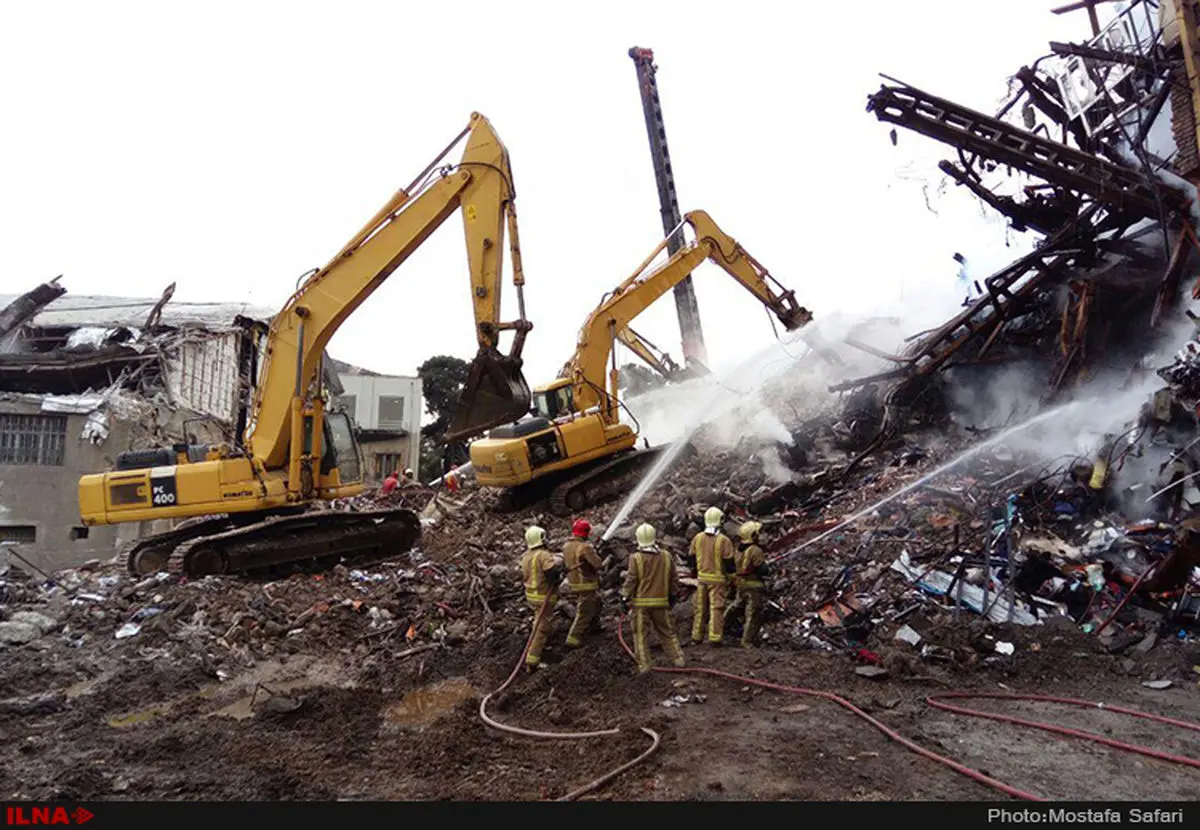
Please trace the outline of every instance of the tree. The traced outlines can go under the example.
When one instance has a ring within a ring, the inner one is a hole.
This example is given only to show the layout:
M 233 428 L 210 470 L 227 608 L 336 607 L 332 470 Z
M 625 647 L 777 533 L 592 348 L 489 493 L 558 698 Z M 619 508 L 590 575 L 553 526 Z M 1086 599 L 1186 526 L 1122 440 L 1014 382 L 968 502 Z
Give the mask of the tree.
M 468 374 L 469 364 L 455 356 L 439 355 L 428 359 L 418 367 L 418 375 L 421 379 L 427 412 L 434 417 L 434 421 L 422 427 L 420 476 L 423 481 L 431 481 L 443 475 L 450 463 L 463 463 L 459 460 L 465 453 L 465 446 L 458 443 L 448 448 L 443 435 L 450 424 Z
M 468 374 L 468 363 L 456 357 L 444 355 L 439 355 L 428 359 L 418 367 L 418 375 L 422 381 L 426 411 L 436 419 L 421 429 L 423 434 L 438 437 L 448 428 Z

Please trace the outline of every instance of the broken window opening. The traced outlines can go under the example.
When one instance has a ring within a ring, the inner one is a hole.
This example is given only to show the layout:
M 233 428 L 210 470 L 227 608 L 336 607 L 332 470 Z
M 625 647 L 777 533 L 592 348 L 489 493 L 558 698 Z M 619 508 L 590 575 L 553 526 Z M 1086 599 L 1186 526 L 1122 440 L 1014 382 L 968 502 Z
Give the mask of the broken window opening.
M 0 542 L 13 542 L 25 544 L 32 544 L 36 542 L 36 527 L 32 525 L 0 525 Z

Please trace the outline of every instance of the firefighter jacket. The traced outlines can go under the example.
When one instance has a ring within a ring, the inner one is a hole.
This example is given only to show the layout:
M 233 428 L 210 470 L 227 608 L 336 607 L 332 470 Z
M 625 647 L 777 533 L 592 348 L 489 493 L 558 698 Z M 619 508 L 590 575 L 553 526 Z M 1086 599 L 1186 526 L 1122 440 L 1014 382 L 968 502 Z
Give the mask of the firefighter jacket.
M 727 574 L 735 570 L 733 542 L 723 533 L 710 534 L 702 531 L 694 537 L 690 549 L 690 557 L 695 560 L 695 566 L 698 582 L 710 584 L 727 584 Z
M 630 557 L 626 576 L 621 593 L 636 608 L 669 607 L 673 596 L 680 590 L 677 568 L 670 554 L 662 550 L 647 551 L 639 550 Z
M 761 577 L 765 575 L 766 567 L 765 554 L 760 546 L 756 544 L 749 544 L 741 547 L 735 554 L 735 583 L 738 588 L 761 589 L 765 586 Z
M 602 561 L 591 544 L 581 539 L 572 539 L 563 545 L 563 556 L 569 586 L 574 593 L 594 591 L 599 589 L 599 572 L 602 566 Z
M 557 576 L 559 565 L 557 557 L 544 547 L 538 547 L 525 552 L 521 560 L 521 568 L 523 576 L 526 599 L 532 603 L 541 603 L 549 596 L 553 597 L 557 594 L 558 582 Z

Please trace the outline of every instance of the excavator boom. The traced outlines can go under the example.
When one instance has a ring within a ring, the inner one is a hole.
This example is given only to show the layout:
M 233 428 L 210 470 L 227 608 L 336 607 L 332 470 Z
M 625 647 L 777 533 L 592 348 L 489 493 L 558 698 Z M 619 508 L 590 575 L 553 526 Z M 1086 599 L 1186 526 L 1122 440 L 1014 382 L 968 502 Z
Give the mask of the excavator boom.
M 263 371 L 256 392 L 246 438 L 248 449 L 270 469 L 284 466 L 292 438 L 293 402 L 317 387 L 323 350 L 339 327 L 457 208 L 462 208 L 479 349 L 452 428 L 457 436 L 478 434 L 493 426 L 510 421 L 529 411 L 529 389 L 520 371 L 524 336 L 532 326 L 524 318 L 522 290 L 524 282 L 517 241 L 511 171 L 506 150 L 485 116 L 473 113 L 462 160 L 455 168 L 446 169 L 415 196 L 400 190 L 329 263 L 306 280 L 271 323 Z M 513 278 L 521 308 L 520 320 L 512 323 L 499 322 L 504 235 L 507 228 L 513 253 Z M 499 331 L 512 329 L 516 334 L 511 354 L 503 356 L 498 349 Z
M 620 339 L 633 319 L 708 259 L 717 264 L 768 308 L 788 330 L 796 330 L 812 320 L 811 312 L 797 304 L 793 291 L 784 289 L 737 241 L 722 231 L 705 211 L 692 211 L 683 220 L 694 231 L 695 239 L 677 250 L 665 263 L 647 272 L 649 265 L 666 248 L 666 241 L 659 244 L 633 274 L 612 292 L 600 306 L 591 313 L 581 329 L 575 353 L 564 369 L 563 376 L 574 378 L 574 403 L 580 411 L 597 404 L 615 410 L 615 383 L 610 389 L 605 374 L 615 338 Z
M 657 356 L 654 346 L 631 330 L 630 322 L 707 260 L 712 260 L 764 304 L 790 331 L 803 327 L 813 318 L 808 310 L 798 305 L 792 291 L 784 289 L 738 242 L 720 230 L 707 214 L 698 210 L 684 217 L 696 238 L 671 252 L 666 262 L 652 269 L 650 265 L 669 244 L 665 240 L 590 314 L 580 332 L 576 350 L 555 381 L 533 391 L 536 417 L 496 429 L 470 445 L 470 457 L 478 482 L 485 486 L 505 488 L 508 502 L 513 508 L 548 496 L 550 510 L 558 515 L 569 515 L 624 491 L 626 481 L 652 463 L 662 448 L 636 448 L 639 435 L 618 417 L 619 377 L 615 363 L 606 379 L 605 374 L 616 343 L 621 341 L 661 373 L 678 370 Z
M 139 575 L 164 570 L 191 576 L 252 572 L 304 563 L 364 562 L 405 552 L 420 538 L 419 516 L 402 508 L 373 511 L 312 510 L 313 505 L 356 495 L 363 490 L 362 456 L 349 415 L 327 410 L 321 366 L 326 347 L 341 324 L 455 211 L 462 209 L 478 351 L 451 427 L 455 436 L 469 436 L 518 418 L 529 410 L 531 393 L 521 373 L 521 350 L 531 325 L 525 318 L 512 174 L 507 152 L 486 118 L 476 112 L 465 130 L 406 188 L 396 193 L 325 266 L 308 277 L 272 320 L 242 447 L 186 445 L 118 454 L 113 471 L 81 477 L 79 489 L 80 516 L 84 525 L 179 519 L 189 520 L 169 531 L 136 539 L 125 551 L 129 571 Z M 500 322 L 503 254 L 507 232 L 520 315 L 514 322 Z M 442 159 L 465 138 L 466 144 L 460 163 L 439 168 Z M 499 340 L 503 331 L 515 333 L 509 355 L 499 352 Z

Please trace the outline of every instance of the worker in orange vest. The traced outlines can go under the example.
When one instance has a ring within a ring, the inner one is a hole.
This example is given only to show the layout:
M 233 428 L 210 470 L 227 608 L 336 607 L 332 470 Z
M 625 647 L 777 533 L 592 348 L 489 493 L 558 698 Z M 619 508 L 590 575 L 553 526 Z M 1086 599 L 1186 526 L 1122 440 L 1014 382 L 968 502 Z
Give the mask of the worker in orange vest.
M 628 613 L 632 603 L 635 652 L 639 673 L 645 673 L 651 668 L 648 639 L 648 629 L 653 626 L 664 651 L 677 668 L 685 665 L 671 610 L 679 592 L 678 574 L 672 555 L 656 546 L 656 532 L 653 526 L 643 523 L 636 529 L 637 550 L 630 558 L 620 598 L 623 613 Z
M 392 471 L 385 479 L 381 488 L 381 494 L 388 494 L 395 490 L 399 482 L 399 476 L 398 471 Z

